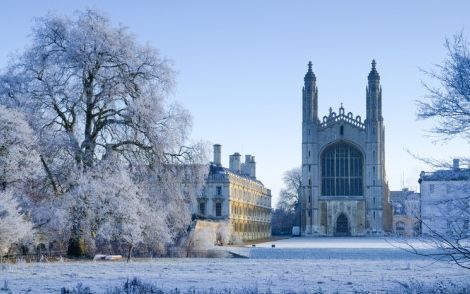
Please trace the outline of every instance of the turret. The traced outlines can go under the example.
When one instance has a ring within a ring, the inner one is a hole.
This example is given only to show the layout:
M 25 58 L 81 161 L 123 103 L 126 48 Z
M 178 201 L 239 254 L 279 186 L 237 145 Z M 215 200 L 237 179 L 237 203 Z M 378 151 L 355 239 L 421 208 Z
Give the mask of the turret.
M 318 90 L 316 84 L 316 78 L 313 72 L 312 68 L 312 64 L 311 60 L 308 64 L 308 70 L 304 78 L 304 86 L 302 90 L 303 102 L 303 121 L 305 122 L 318 121 Z
M 376 69 L 376 63 L 373 59 L 371 71 L 368 76 L 368 85 L 366 89 L 366 120 L 365 124 L 366 130 L 366 185 L 366 196 L 367 218 L 369 225 L 369 230 L 373 233 L 375 232 L 380 234 L 383 230 L 384 225 L 383 212 L 383 200 L 385 196 L 385 158 L 384 149 L 385 145 L 384 130 L 382 112 L 382 89 L 380 83 L 380 76 Z
M 380 84 L 380 78 L 379 74 L 376 69 L 376 63 L 374 59 L 372 62 L 372 67 L 370 72 L 368 76 L 368 85 L 366 89 L 366 95 L 367 99 L 366 103 L 367 113 L 366 119 L 370 121 L 383 121 L 382 114 L 382 90 Z
M 312 69 L 312 62 L 308 62 L 308 70 L 304 78 L 304 85 L 302 89 L 302 104 L 303 110 L 302 133 L 302 185 L 300 203 L 301 219 L 296 222 L 301 224 L 302 230 L 301 234 L 316 234 L 319 232 L 318 221 L 318 193 L 319 189 L 318 182 L 314 180 L 318 177 L 319 166 L 318 157 L 318 130 L 320 123 L 318 116 L 318 92 L 315 75 Z

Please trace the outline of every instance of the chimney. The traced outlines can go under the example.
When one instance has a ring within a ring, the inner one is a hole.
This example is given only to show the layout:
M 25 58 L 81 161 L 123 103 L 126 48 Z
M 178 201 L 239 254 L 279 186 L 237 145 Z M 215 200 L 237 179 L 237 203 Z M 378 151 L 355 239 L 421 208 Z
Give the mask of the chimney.
M 453 159 L 453 170 L 457 170 L 461 169 L 459 167 L 459 159 Z
M 256 166 L 255 157 L 251 155 L 245 155 L 244 172 L 246 175 L 254 179 L 256 178 Z
M 218 166 L 221 166 L 221 145 L 219 144 L 214 144 L 213 147 L 213 163 Z
M 241 156 L 239 153 L 234 153 L 234 154 L 229 156 L 229 168 L 232 172 L 239 173 L 241 172 L 241 164 L 240 160 Z

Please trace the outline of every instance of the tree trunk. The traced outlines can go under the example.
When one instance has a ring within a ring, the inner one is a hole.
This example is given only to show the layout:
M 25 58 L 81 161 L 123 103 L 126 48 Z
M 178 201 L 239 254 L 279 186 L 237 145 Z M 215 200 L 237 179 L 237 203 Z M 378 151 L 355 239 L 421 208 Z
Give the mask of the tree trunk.
M 130 244 L 128 245 L 128 249 L 127 262 L 130 262 L 133 248 L 133 246 L 134 245 Z
M 71 235 L 68 243 L 67 254 L 68 256 L 73 257 L 82 257 L 86 255 L 86 248 L 85 241 L 82 235 L 81 230 L 81 226 L 78 224 L 74 224 L 73 226 L 72 224 Z

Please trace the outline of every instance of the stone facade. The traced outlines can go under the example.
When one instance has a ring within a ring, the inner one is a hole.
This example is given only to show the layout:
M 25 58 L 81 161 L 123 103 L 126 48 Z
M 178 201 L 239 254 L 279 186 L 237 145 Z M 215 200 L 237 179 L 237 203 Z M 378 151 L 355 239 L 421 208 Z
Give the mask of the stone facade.
M 404 189 L 400 191 L 390 191 L 390 199 L 393 209 L 393 224 L 392 226 L 394 234 L 402 236 L 416 236 L 420 235 L 420 220 L 421 216 L 420 207 L 420 194 L 413 191 L 409 191 L 408 189 Z
M 244 164 L 240 159 L 241 155 L 237 153 L 230 156 L 230 168 L 226 168 L 221 165 L 221 145 L 214 145 L 214 161 L 210 164 L 210 168 L 203 194 L 198 199 L 197 213 L 202 217 L 214 220 L 226 221 L 230 224 L 232 233 L 236 239 L 244 241 L 268 238 L 271 236 L 271 191 L 265 187 L 261 182 L 256 179 L 256 164 L 254 156 L 246 155 Z
M 454 160 L 452 168 L 439 170 L 432 172 L 421 172 L 419 181 L 421 197 L 421 221 L 422 219 L 421 229 L 423 235 L 434 235 L 435 233 L 445 235 L 451 235 L 470 236 L 470 217 L 468 213 L 470 209 L 469 194 L 470 196 L 470 168 L 460 168 L 458 160 Z
M 301 214 L 301 235 L 322 236 L 347 235 L 358 236 L 376 234 L 383 234 L 384 230 L 391 227 L 391 213 L 388 197 L 388 189 L 385 176 L 384 131 L 382 112 L 382 89 L 380 83 L 380 77 L 373 61 L 371 70 L 368 77 L 368 85 L 366 89 L 366 105 L 367 114 L 365 122 L 360 116 L 355 116 L 350 112 L 346 112 L 342 104 L 337 114 L 330 106 L 329 114 L 323 117 L 321 122 L 318 116 L 318 89 L 310 61 L 302 90 L 303 102 L 302 138 L 302 181 Z

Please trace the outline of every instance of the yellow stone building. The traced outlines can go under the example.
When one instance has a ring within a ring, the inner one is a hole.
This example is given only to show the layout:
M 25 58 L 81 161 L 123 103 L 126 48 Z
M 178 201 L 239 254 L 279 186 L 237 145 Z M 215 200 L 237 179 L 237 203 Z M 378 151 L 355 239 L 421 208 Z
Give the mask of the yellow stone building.
M 230 156 L 230 168 L 223 167 L 221 163 L 221 145 L 216 144 L 214 147 L 214 161 L 210 164 L 210 168 L 203 193 L 197 200 L 197 213 L 199 217 L 214 220 L 227 221 L 231 227 L 231 231 L 234 237 L 242 241 L 246 241 L 269 238 L 271 235 L 271 191 L 265 187 L 260 181 L 256 179 L 256 166 L 255 157 L 250 155 L 245 155 L 245 162 L 241 163 L 241 156 L 238 152 Z

